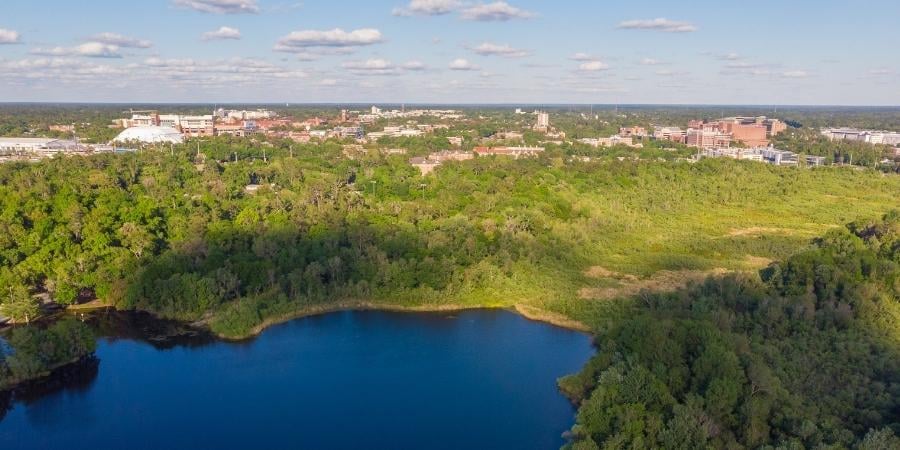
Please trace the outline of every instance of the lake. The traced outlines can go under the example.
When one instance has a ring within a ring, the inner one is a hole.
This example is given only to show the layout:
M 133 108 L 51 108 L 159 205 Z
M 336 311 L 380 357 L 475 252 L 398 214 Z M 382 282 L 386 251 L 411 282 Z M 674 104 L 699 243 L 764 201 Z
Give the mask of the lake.
M 343 449 L 375 448 L 394 449 L 553 449 L 565 444 L 561 434 L 574 423 L 574 407 L 557 391 L 556 378 L 578 371 L 594 352 L 588 335 L 529 320 L 502 309 L 445 313 L 342 312 L 299 319 L 270 328 L 253 340 L 237 343 L 223 342 L 203 336 L 177 336 L 176 325 L 118 314 L 91 320 L 101 337 L 96 359 L 58 376 L 52 384 L 16 396 L 0 423 L 0 449 L 68 449 L 127 448 L 131 449 L 264 448 Z

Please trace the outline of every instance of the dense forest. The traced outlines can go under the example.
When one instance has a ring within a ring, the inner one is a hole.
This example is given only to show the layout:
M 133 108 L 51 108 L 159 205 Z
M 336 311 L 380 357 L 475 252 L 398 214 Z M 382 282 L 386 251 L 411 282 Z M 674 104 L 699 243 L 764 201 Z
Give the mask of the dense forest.
M 846 229 L 831 231 L 809 248 L 764 269 L 759 277 L 733 276 L 714 278 L 675 293 L 644 295 L 597 337 L 599 353 L 581 373 L 561 380 L 561 387 L 580 405 L 571 448 L 766 448 L 844 448 L 879 449 L 900 448 L 900 374 L 900 212 L 894 211 L 881 221 L 853 223 Z
M 407 305 L 509 306 L 523 302 L 592 322 L 603 308 L 578 297 L 581 288 L 600 288 L 617 280 L 584 276 L 591 265 L 645 277 L 661 271 L 759 268 L 759 261 L 783 257 L 830 225 L 898 206 L 898 178 L 839 169 L 795 170 L 731 161 L 705 161 L 699 164 L 603 159 L 588 163 L 571 161 L 563 149 L 548 152 L 539 159 L 518 161 L 486 158 L 446 166 L 424 180 L 402 157 L 385 157 L 375 152 L 348 160 L 338 144 L 268 148 L 266 161 L 250 156 L 261 149 L 249 141 L 205 141 L 198 156 L 193 144 L 136 154 L 62 158 L 31 164 L 0 165 L 0 281 L 5 285 L 0 312 L 23 321 L 39 312 L 33 294 L 42 293 L 65 305 L 96 297 L 122 308 L 149 310 L 165 317 L 206 322 L 221 335 L 242 336 L 263 321 L 329 302 L 368 301 Z

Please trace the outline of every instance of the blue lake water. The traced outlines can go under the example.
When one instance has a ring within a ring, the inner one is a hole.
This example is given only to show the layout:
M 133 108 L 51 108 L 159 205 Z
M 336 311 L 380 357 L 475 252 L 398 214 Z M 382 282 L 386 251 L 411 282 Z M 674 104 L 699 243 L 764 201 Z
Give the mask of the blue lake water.
M 99 340 L 97 354 L 100 365 L 46 392 L 16 399 L 0 423 L 0 449 L 77 449 L 126 448 L 130 449 L 271 448 L 333 449 L 556 449 L 565 442 L 560 435 L 574 423 L 574 407 L 557 391 L 556 378 L 577 371 L 594 352 L 587 335 L 527 320 L 507 311 L 482 310 L 453 313 L 408 314 L 381 312 L 343 312 L 301 319 L 270 328 L 254 340 L 238 343 L 204 340 L 164 344 L 119 332 Z

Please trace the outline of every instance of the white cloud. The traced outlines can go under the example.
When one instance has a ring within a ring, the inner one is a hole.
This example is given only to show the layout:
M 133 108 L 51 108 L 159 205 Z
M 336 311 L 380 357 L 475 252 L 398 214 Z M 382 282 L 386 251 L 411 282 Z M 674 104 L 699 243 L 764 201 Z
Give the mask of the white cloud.
M 77 56 L 101 58 L 121 58 L 122 56 L 119 51 L 119 47 L 115 45 L 106 44 L 99 42 L 87 42 L 74 47 L 35 48 L 30 53 L 37 55 L 52 56 Z
M 444 15 L 453 12 L 463 5 L 459 0 L 412 0 L 407 7 L 401 8 L 395 8 L 392 15 L 399 16 L 407 16 L 420 15 L 425 16 Z
M 279 39 L 274 48 L 277 51 L 296 53 L 306 52 L 309 48 L 324 47 L 350 49 L 379 43 L 383 41 L 382 33 L 376 29 L 360 29 L 349 32 L 337 28 L 332 30 L 313 30 L 295 31 Z
M 597 60 L 585 62 L 579 66 L 579 70 L 589 72 L 594 72 L 608 70 L 609 66 L 601 61 Z
M 729 61 L 736 61 L 741 59 L 741 57 L 738 53 L 731 52 L 730 53 L 719 55 L 719 59 L 721 59 Z
M 463 71 L 469 71 L 476 70 L 479 68 L 474 65 L 467 60 L 462 58 L 459 58 L 452 61 L 449 66 L 450 70 Z
M 630 29 L 651 30 L 675 33 L 684 33 L 697 31 L 697 27 L 689 23 L 685 22 L 674 21 L 664 18 L 657 18 L 646 20 L 632 20 L 621 22 L 617 27 L 623 29 Z
M 128 37 L 120 34 L 108 32 L 100 33 L 89 38 L 89 41 L 93 42 L 97 42 L 124 48 L 141 48 L 145 49 L 153 46 L 151 41 Z
M 241 34 L 238 29 L 225 26 L 222 26 L 217 30 L 203 33 L 201 39 L 205 41 L 214 40 L 224 40 L 228 39 L 235 40 L 241 39 Z
M 12 30 L 0 28 L 0 45 L 5 44 L 15 44 L 19 43 L 20 36 L 18 32 Z
M 593 61 L 597 59 L 586 53 L 578 52 L 580 53 L 576 53 L 570 57 L 571 60 L 578 61 Z
M 362 75 L 398 75 L 405 71 L 418 71 L 425 70 L 426 66 L 421 61 L 409 61 L 399 66 L 395 65 L 391 61 L 381 58 L 372 58 L 361 61 L 349 61 L 342 64 L 343 68 L 354 73 Z
M 414 61 L 408 61 L 401 67 L 405 70 L 412 71 L 419 71 L 427 69 L 426 65 L 419 61 L 413 60 Z
M 651 58 L 644 58 L 640 61 L 640 65 L 649 66 L 663 65 L 664 63 L 658 60 Z
M 761 67 L 764 65 L 760 64 L 756 64 L 744 61 L 734 61 L 726 64 L 725 63 L 725 67 L 729 69 L 749 69 Z
M 298 61 L 305 62 L 315 61 L 319 59 L 321 55 L 315 53 L 309 52 L 303 52 L 301 51 L 296 53 L 295 52 L 295 56 Z
M 479 4 L 465 8 L 461 12 L 460 17 L 465 20 L 482 21 L 507 21 L 515 19 L 527 19 L 535 17 L 534 13 L 515 7 L 504 1 L 498 1 L 493 3 L 483 4 Z
M 390 61 L 379 58 L 374 58 L 363 61 L 350 61 L 342 64 L 343 68 L 358 74 L 371 75 L 388 75 L 397 74 L 399 71 Z
M 809 76 L 808 72 L 801 70 L 791 70 L 793 71 L 788 71 L 781 73 L 782 77 L 787 78 L 791 78 L 795 79 L 806 78 Z
M 172 3 L 176 6 L 201 12 L 219 14 L 238 14 L 247 13 L 254 14 L 260 11 L 257 0 L 173 0 Z
M 319 83 L 319 85 L 324 86 L 334 86 L 338 84 L 338 80 L 334 79 L 322 79 Z
M 496 44 L 488 42 L 485 42 L 471 49 L 478 54 L 484 56 L 498 56 L 514 58 L 529 56 L 529 52 L 523 50 L 512 48 L 511 46 L 504 44 Z
M 880 68 L 878 69 L 873 69 L 869 71 L 870 76 L 871 75 L 880 76 L 887 75 L 891 75 L 895 72 L 893 70 L 884 68 Z
M 296 81 L 310 76 L 307 72 L 255 59 L 239 58 L 211 60 L 148 58 L 144 61 L 119 64 L 94 59 L 33 57 L 17 60 L 0 60 L 0 86 L 20 85 L 41 89 L 50 89 L 65 86 L 67 91 L 90 92 L 92 96 L 103 94 L 112 90 L 123 90 L 125 96 L 133 96 L 140 92 L 155 96 L 160 94 L 158 86 L 165 85 L 169 92 L 188 90 L 192 92 L 209 92 L 213 90 L 232 90 L 238 87 L 266 92 L 272 89 L 287 89 L 296 85 Z

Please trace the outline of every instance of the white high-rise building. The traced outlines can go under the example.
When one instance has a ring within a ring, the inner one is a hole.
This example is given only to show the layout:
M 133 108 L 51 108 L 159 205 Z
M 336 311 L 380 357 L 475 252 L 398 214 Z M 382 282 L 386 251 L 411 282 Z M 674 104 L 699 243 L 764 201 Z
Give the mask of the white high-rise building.
M 534 129 L 541 130 L 547 130 L 550 126 L 550 122 L 549 113 L 541 111 L 537 112 L 537 121 Z

